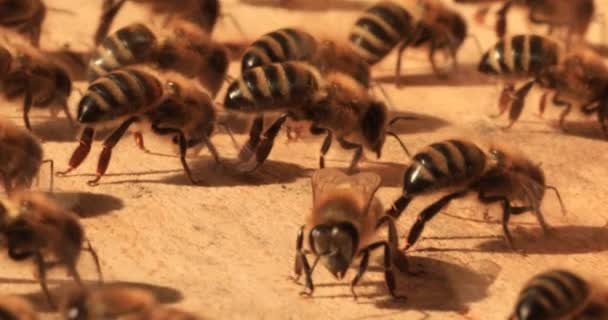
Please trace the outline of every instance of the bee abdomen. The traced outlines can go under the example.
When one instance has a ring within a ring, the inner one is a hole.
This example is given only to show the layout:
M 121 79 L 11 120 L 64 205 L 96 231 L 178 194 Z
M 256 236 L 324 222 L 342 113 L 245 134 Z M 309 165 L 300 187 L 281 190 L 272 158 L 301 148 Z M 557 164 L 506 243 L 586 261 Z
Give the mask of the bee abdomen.
M 498 75 L 498 74 L 535 75 L 549 67 L 557 64 L 559 59 L 559 49 L 556 43 L 549 39 L 538 35 L 518 35 L 506 38 L 500 41 L 491 49 L 483 55 L 479 67 L 479 72 Z
M 398 43 L 410 32 L 413 30 L 413 17 L 403 8 L 395 3 L 387 1 L 382 1 L 369 8 L 358 18 L 350 32 L 349 38 L 351 47 L 355 52 L 361 56 L 370 64 L 375 64 L 387 55 L 393 48 Z
M 316 42 L 313 36 L 306 32 L 292 28 L 284 28 L 267 34 L 258 39 L 246 50 L 242 60 L 242 71 L 255 67 L 278 62 L 284 62 L 294 60 L 306 60 L 312 57 L 316 49 Z
M 287 62 L 285 63 L 277 63 L 250 69 L 243 73 L 241 77 L 233 82 L 228 88 L 224 103 L 224 106 L 228 109 L 238 110 L 242 112 L 258 112 L 268 110 L 279 109 L 304 104 L 320 86 L 321 80 L 315 68 L 308 64 L 299 62 Z
M 122 69 L 110 73 L 98 79 L 91 84 L 82 98 L 79 103 L 78 110 L 78 121 L 84 123 L 92 123 L 113 120 L 119 117 L 140 112 L 148 108 L 156 102 L 162 95 L 162 87 L 160 81 L 155 77 L 145 72 L 133 69 Z
M 580 310 L 584 307 L 589 295 L 589 288 L 585 281 L 580 278 L 576 275 L 570 272 L 561 270 L 554 270 L 535 276 L 520 293 L 515 310 L 515 319 L 520 320 L 545 319 L 560 319 Z
M 460 140 L 449 140 L 437 143 L 431 145 L 415 155 L 413 164 L 407 170 L 404 177 L 404 185 L 405 191 L 409 194 L 423 192 L 431 189 L 443 187 L 452 184 L 456 184 L 481 175 L 485 167 L 486 157 L 482 150 L 479 147 L 472 143 Z
M 157 44 L 156 37 L 149 28 L 142 24 L 132 24 L 118 30 L 104 40 L 94 54 L 89 63 L 88 76 L 89 81 L 92 81 L 98 77 L 118 68 L 142 62 L 152 53 Z

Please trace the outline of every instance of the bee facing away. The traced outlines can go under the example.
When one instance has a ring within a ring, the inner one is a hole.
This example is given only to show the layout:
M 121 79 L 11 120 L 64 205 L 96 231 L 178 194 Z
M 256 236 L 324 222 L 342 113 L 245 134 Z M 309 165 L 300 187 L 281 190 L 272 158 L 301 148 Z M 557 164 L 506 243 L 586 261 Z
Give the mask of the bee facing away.
M 372 98 L 365 87 L 348 75 L 336 72 L 322 76 L 316 68 L 304 62 L 284 62 L 249 69 L 229 85 L 223 105 L 226 109 L 237 112 L 258 114 L 266 112 L 279 111 L 284 112 L 264 133 L 262 138 L 263 123 L 259 117 L 254 120 L 248 141 L 243 147 L 239 156 L 246 170 L 254 170 L 261 165 L 271 151 L 275 138 L 282 126 L 288 118 L 296 120 L 308 120 L 312 122 L 312 131 L 317 134 L 325 134 L 326 136 L 321 148 L 320 167 L 324 168 L 324 157 L 331 146 L 334 134 L 343 148 L 355 150 L 349 169 L 353 171 L 361 157 L 364 148 L 373 151 L 379 158 L 387 134 L 397 138 L 394 133 L 387 131 L 387 110 L 384 104 Z
M 120 123 L 116 129 L 103 142 L 104 147 L 99 157 L 96 178 L 88 182 L 91 185 L 96 185 L 106 171 L 112 154 L 112 150 L 131 125 L 140 122 L 150 126 L 152 133 L 169 138 L 179 146 L 180 159 L 188 179 L 194 184 L 200 183 L 194 179 L 185 158 L 188 147 L 196 147 L 202 144 L 208 147 L 217 162 L 220 161 L 217 151 L 209 139 L 213 129 L 215 113 L 211 96 L 197 88 L 190 87 L 185 79 L 176 82 L 170 80 L 165 83 L 166 90 L 158 77 L 147 71 L 130 68 L 124 68 L 107 74 L 91 83 L 78 105 L 78 122 L 85 126 L 80 138 L 80 142 L 69 161 L 69 168 L 59 174 L 64 175 L 76 168 L 83 162 L 90 150 L 96 127 Z M 137 145 L 145 151 L 141 131 L 136 131 L 134 135 Z M 172 75 L 172 79 L 178 79 L 178 75 Z
M 608 318 L 608 302 L 606 298 L 606 291 L 602 288 L 589 282 L 572 272 L 564 270 L 550 270 L 539 274 L 530 279 L 521 291 L 517 300 L 515 309 L 508 320 L 529 320 L 538 319 L 547 320 L 570 319 L 594 319 L 599 320 Z
M 0 319 L 13 320 L 11 319 L 20 320 L 37 320 L 38 316 L 30 302 L 22 298 L 15 296 L 0 296 Z
M 214 41 L 203 31 L 191 23 L 180 21 L 170 26 L 171 32 L 158 35 L 145 25 L 137 23 L 123 27 L 104 39 L 89 62 L 88 77 L 91 81 L 114 70 L 124 67 L 137 64 L 146 64 L 151 65 L 161 70 L 168 70 L 180 73 L 190 78 L 197 78 L 201 84 L 215 95 L 222 85 L 228 66 L 228 52 L 221 44 Z
M 502 224 L 504 235 L 508 245 L 513 249 L 513 241 L 508 226 L 510 216 L 532 211 L 545 232 L 549 228 L 544 219 L 540 208 L 546 189 L 555 190 L 563 210 L 563 204 L 556 188 L 545 184 L 545 175 L 540 167 L 520 153 L 494 144 L 485 149 L 470 141 L 453 139 L 432 144 L 414 155 L 412 163 L 407 167 L 403 179 L 404 183 L 402 196 L 397 199 L 386 213 L 397 219 L 415 196 L 454 189 L 458 190 L 441 198 L 423 210 L 408 234 L 406 250 L 414 244 L 420 236 L 426 224 L 430 220 L 454 199 L 463 197 L 472 191 L 477 192 L 479 201 L 486 204 L 500 203 L 503 209 Z
M 40 39 L 42 25 L 45 18 L 47 9 L 43 2 L 40 0 L 0 0 L 0 26 L 11 29 L 27 38 L 33 46 L 38 47 Z
M 312 177 L 313 207 L 311 214 L 306 217 L 306 224 L 299 229 L 296 244 L 295 281 L 304 273 L 306 290 L 300 294 L 311 296 L 315 288 L 311 277 L 318 260 L 339 280 L 343 278 L 356 257 L 361 256 L 358 272 L 351 282 L 352 295 L 356 298 L 354 288 L 367 270 L 370 252 L 380 248 L 384 248 L 384 268 L 385 280 L 391 295 L 397 298 L 393 264 L 401 270 L 407 270 L 407 260 L 398 250 L 396 229 L 392 217 L 384 216 L 382 206 L 375 194 L 381 184 L 381 177 L 372 173 L 365 173 L 349 176 L 335 169 L 323 169 L 315 172 Z M 374 242 L 377 231 L 386 223 L 388 227 L 388 240 Z M 315 254 L 315 259 L 312 268 L 308 261 L 307 254 Z M 310 251 L 304 249 L 304 239 L 306 235 Z M 399 259 L 399 263 L 394 263 Z
M 36 266 L 41 287 L 48 300 L 49 304 L 54 308 L 55 304 L 48 290 L 46 277 L 47 269 L 60 266 L 64 266 L 78 284 L 82 285 L 81 277 L 76 267 L 81 251 L 86 250 L 91 253 L 95 261 L 100 281 L 102 277 L 99 261 L 96 253 L 87 239 L 77 216 L 70 212 L 65 210 L 53 201 L 41 193 L 23 192 L 14 194 L 9 200 L 2 200 L 0 204 L 0 236 L 4 236 L 9 258 L 15 261 L 24 261 L 31 258 Z M 87 248 L 81 247 L 86 240 Z M 52 256 L 54 260 L 48 260 Z
M 25 45 L 16 45 L 0 49 L 0 67 L 8 72 L 0 74 L 1 88 L 2 94 L 9 100 L 23 97 L 23 117 L 26 128 L 31 129 L 29 114 L 32 107 L 39 108 L 49 108 L 53 115 L 57 114 L 59 108 L 63 110 L 69 120 L 73 122 L 68 108 L 67 101 L 71 93 L 72 83 L 68 73 L 62 67 L 46 57 L 36 49 Z

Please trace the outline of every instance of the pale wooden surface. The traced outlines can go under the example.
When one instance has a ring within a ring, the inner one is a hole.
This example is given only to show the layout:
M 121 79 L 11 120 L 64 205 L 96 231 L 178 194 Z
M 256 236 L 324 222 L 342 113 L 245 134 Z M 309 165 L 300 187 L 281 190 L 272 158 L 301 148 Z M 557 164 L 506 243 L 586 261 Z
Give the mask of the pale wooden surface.
M 546 219 L 555 229 L 555 236 L 544 237 L 531 214 L 513 218 L 511 225 L 517 245 L 529 254 L 523 257 L 508 250 L 502 239 L 497 206 L 489 211 L 496 221 L 482 221 L 483 208 L 473 197 L 455 202 L 431 223 L 409 259 L 414 269 L 426 272 L 418 277 L 398 275 L 398 291 L 409 296 L 408 302 L 393 302 L 387 295 L 377 256 L 358 290 L 361 299 L 353 302 L 347 282 L 337 283 L 322 267 L 313 275 L 317 285 L 314 299 L 302 299 L 298 294 L 302 287 L 286 279 L 292 271 L 296 232 L 311 204 L 310 174 L 316 165 L 321 140 L 313 139 L 287 144 L 282 133 L 269 160 L 259 172 L 244 178 L 220 172 L 204 151 L 201 160 L 193 160 L 196 174 L 208 181 L 208 186 L 190 186 L 184 177 L 178 159 L 144 154 L 127 138 L 117 146 L 107 175 L 95 189 L 84 184 L 93 174 L 101 144 L 97 142 L 86 162 L 72 176 L 54 179 L 60 196 L 77 204 L 84 214 L 87 231 L 100 256 L 106 279 L 151 285 L 165 302 L 175 302 L 181 307 L 213 319 L 365 319 L 369 318 L 448 319 L 506 319 L 521 285 L 534 274 L 552 267 L 562 267 L 602 279 L 607 279 L 608 219 L 608 151 L 595 119 L 570 118 L 568 135 L 554 128 L 559 110 L 551 107 L 543 120 L 535 117 L 538 93 L 532 93 L 522 119 L 507 133 L 499 129 L 506 119 L 494 120 L 488 116 L 496 112 L 498 86 L 479 77 L 472 68 L 480 54 L 470 39 L 460 53 L 462 69 L 446 81 L 437 80 L 430 72 L 425 53 L 410 51 L 405 58 L 405 87 L 398 91 L 391 82 L 395 55 L 388 57 L 374 72 L 383 82 L 398 109 L 430 117 L 420 122 L 403 123 L 399 132 L 411 151 L 452 136 L 479 136 L 515 144 L 545 169 L 548 183 L 559 187 L 569 212 L 562 217 L 556 198 L 549 192 L 543 206 Z M 326 36 L 344 37 L 362 3 L 346 0 L 329 2 L 337 10 L 286 10 L 268 6 L 253 6 L 232 1 L 224 3 L 224 10 L 238 20 L 250 39 L 282 26 L 300 25 Z M 74 10 L 75 16 L 51 13 L 44 29 L 42 46 L 53 47 L 67 42 L 84 49 L 89 45 L 100 3 L 87 1 L 47 0 L 49 6 Z M 46 156 L 54 159 L 59 170 L 64 167 L 76 143 L 66 121 L 49 119 L 45 112 L 35 114 L 34 129 L 42 134 Z M 377 172 L 385 179 L 378 196 L 387 206 L 400 194 L 401 178 L 407 160 L 391 138 L 384 148 L 384 160 L 364 162 L 361 170 Z M 38 284 L 32 280 L 32 268 L 19 266 L 1 256 L 0 293 L 22 293 L 41 302 Z M 435 197 L 416 199 L 398 223 L 402 235 L 406 233 L 420 209 Z M 216 34 L 219 39 L 237 41 L 243 39 L 226 19 L 220 21 Z M 135 20 L 147 20 L 148 16 L 129 3 L 114 27 Z M 336 148 L 329 155 L 328 166 L 346 167 L 351 155 Z M 491 28 L 469 24 L 486 49 L 494 42 Z M 220 133 L 213 138 L 225 158 L 236 154 L 226 135 Z M 96 278 L 91 260 L 84 254 L 79 268 L 86 279 Z M 20 114 L 8 103 L 2 110 L 20 124 Z M 525 31 L 526 23 L 515 13 L 513 27 Z M 167 148 L 148 139 L 149 149 L 167 152 Z M 600 38 L 596 23 L 588 37 Z M 469 18 L 473 7 L 461 6 Z M 53 272 L 52 279 L 66 276 L 61 272 Z M 77 92 L 72 98 L 72 108 L 78 100 Z M 235 63 L 231 70 L 234 76 L 238 69 Z

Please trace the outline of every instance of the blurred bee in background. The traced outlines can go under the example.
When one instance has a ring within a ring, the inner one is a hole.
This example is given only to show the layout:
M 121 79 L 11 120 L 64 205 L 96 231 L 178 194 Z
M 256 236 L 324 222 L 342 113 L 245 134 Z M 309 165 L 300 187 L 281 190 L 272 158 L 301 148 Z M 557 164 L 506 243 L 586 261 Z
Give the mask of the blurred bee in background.
M 13 320 L 11 319 L 20 320 L 37 320 L 38 316 L 34 310 L 32 304 L 28 301 L 24 299 L 17 296 L 0 296 L 0 319 Z
M 9 100 L 23 97 L 23 119 L 27 129 L 31 130 L 29 115 L 31 108 L 49 108 L 52 115 L 56 115 L 59 108 L 64 112 L 69 120 L 73 123 L 68 107 L 67 101 L 70 95 L 72 87 L 72 82 L 67 72 L 59 65 L 34 48 L 27 45 L 14 44 L 10 46 L 0 44 L 0 66 L 2 73 L 0 77 L 0 92 Z
M 366 88 L 349 75 L 337 72 L 321 75 L 318 69 L 308 63 L 292 61 L 283 63 L 277 63 L 249 69 L 229 85 L 223 104 L 227 110 L 242 113 L 259 114 L 269 112 L 284 112 L 261 136 L 264 127 L 257 117 L 252 126 L 249 139 L 240 151 L 241 170 L 252 171 L 261 165 L 269 155 L 277 134 L 287 119 L 312 121 L 311 129 L 314 133 L 326 135 L 321 148 L 320 167 L 324 168 L 324 157 L 330 148 L 334 134 L 343 148 L 355 151 L 348 171 L 354 171 L 362 155 L 364 148 L 373 151 L 379 158 L 387 134 L 401 140 L 386 128 L 394 121 L 389 122 L 386 107 L 383 103 L 372 98 Z
M 548 231 L 549 227 L 544 219 L 540 208 L 546 189 L 554 190 L 564 211 L 563 202 L 556 188 L 545 184 L 545 178 L 543 170 L 520 152 L 498 145 L 494 145 L 484 148 L 470 141 L 453 139 L 432 144 L 414 155 L 412 163 L 408 166 L 404 175 L 403 193 L 386 213 L 397 219 L 415 196 L 454 189 L 458 190 L 441 198 L 420 212 L 408 235 L 405 251 L 411 247 L 421 235 L 426 223 L 430 220 L 454 199 L 463 197 L 472 191 L 478 193 L 478 200 L 484 204 L 499 203 L 503 206 L 502 225 L 504 235 L 508 245 L 513 249 L 513 240 L 508 227 L 509 217 L 531 211 L 534 214 L 544 231 Z
M 128 25 L 118 30 L 106 38 L 96 50 L 89 63 L 88 72 L 88 79 L 91 81 L 114 70 L 134 64 L 147 64 L 162 70 L 171 70 L 182 74 L 190 78 L 195 78 L 215 96 L 220 89 L 226 75 L 229 62 L 227 50 L 219 43 L 215 42 L 202 30 L 194 24 L 183 21 L 179 21 L 169 27 L 170 31 L 158 37 L 151 29 L 144 25 L 139 23 Z
M 134 133 L 136 144 L 145 151 L 141 129 L 150 129 L 154 134 L 172 139 L 171 141 L 179 146 L 180 161 L 189 180 L 194 184 L 200 183 L 193 176 L 185 158 L 188 148 L 207 146 L 218 164 L 220 159 L 216 149 L 209 139 L 214 127 L 216 114 L 210 94 L 197 87 L 191 86 L 188 81 L 175 74 L 169 76 L 164 88 L 159 77 L 143 69 L 123 68 L 109 73 L 92 82 L 78 104 L 78 122 L 85 127 L 80 138 L 80 143 L 70 158 L 68 169 L 58 174 L 64 175 L 78 167 L 89 153 L 95 132 L 95 128 L 110 124 L 121 123 L 104 141 L 104 147 L 99 157 L 96 178 L 88 182 L 89 185 L 96 185 L 106 171 L 111 157 L 113 148 L 132 125 L 138 123 L 146 124 Z
M 564 270 L 548 270 L 531 278 L 521 291 L 516 303 L 515 310 L 508 320 L 527 320 L 544 319 L 548 320 L 567 319 L 586 319 L 593 320 L 608 319 L 608 302 L 606 289 L 596 284 L 589 282 L 572 272 Z
M 55 308 L 55 304 L 48 290 L 46 274 L 49 269 L 61 266 L 65 267 L 69 273 L 79 285 L 82 285 L 81 277 L 76 267 L 81 251 L 86 250 L 90 252 L 95 261 L 100 282 L 102 279 L 101 269 L 97 255 L 90 243 L 86 238 L 83 228 L 76 215 L 62 208 L 42 193 L 20 192 L 12 195 L 10 199 L 0 201 L 0 236 L 4 237 L 8 252 L 9 258 L 15 261 L 24 261 L 28 259 L 32 259 L 37 268 L 37 272 L 41 287 L 51 307 Z M 81 247 L 86 240 L 87 248 Z M 54 260 L 48 260 L 52 256 Z
M 314 172 L 311 181 L 313 192 L 313 210 L 306 218 L 306 224 L 299 229 L 296 243 L 295 278 L 296 282 L 304 272 L 305 278 L 305 291 L 301 292 L 302 295 L 312 295 L 314 290 L 312 274 L 319 260 L 339 281 L 344 277 L 356 258 L 361 257 L 358 271 L 351 283 L 351 293 L 357 298 L 354 288 L 362 277 L 368 266 L 370 252 L 380 248 L 384 248 L 384 269 L 385 281 L 391 295 L 397 297 L 394 271 L 393 266 L 397 266 L 400 271 L 407 271 L 407 259 L 398 249 L 396 228 L 392 218 L 384 215 L 382 205 L 375 195 L 381 184 L 381 177 L 372 173 L 365 173 L 349 176 L 335 169 L 324 169 Z M 388 228 L 388 240 L 374 241 L 378 229 L 386 224 Z M 308 254 L 315 254 L 315 259 L 311 267 L 307 257 Z M 308 237 L 308 250 L 304 249 L 304 236 Z
M 38 47 L 39 45 L 42 26 L 47 10 L 45 4 L 40 0 L 0 0 L 0 26 L 14 31 L 25 37 L 33 46 Z

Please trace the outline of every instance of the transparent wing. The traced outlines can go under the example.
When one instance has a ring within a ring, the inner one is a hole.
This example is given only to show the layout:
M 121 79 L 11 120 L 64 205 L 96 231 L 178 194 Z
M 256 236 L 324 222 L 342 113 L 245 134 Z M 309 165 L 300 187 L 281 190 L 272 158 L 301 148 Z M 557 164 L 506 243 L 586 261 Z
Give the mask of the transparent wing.
M 350 190 L 361 198 L 367 205 L 371 200 L 381 184 L 381 177 L 373 173 L 360 173 L 355 175 L 349 176 L 337 169 L 321 169 L 314 173 L 311 180 L 313 192 L 313 202 L 316 204 L 319 199 L 321 194 L 330 190 L 337 190 L 341 189 Z

